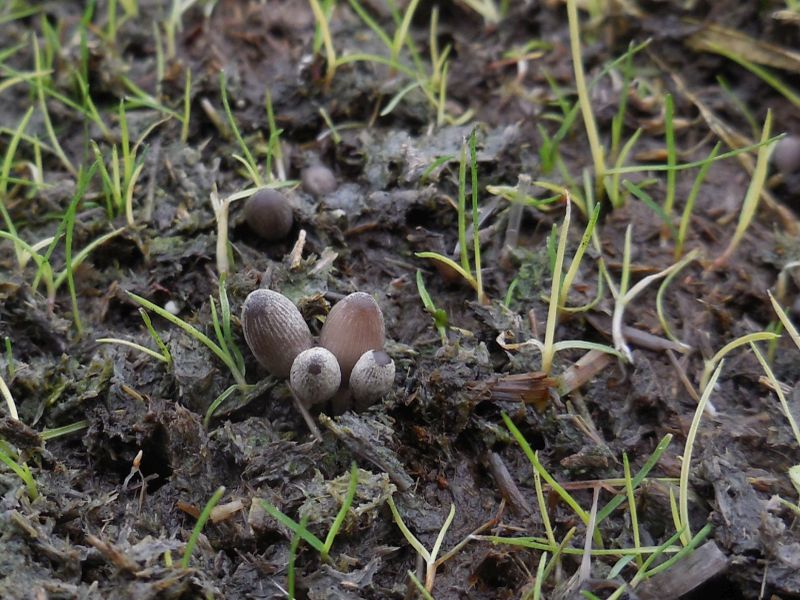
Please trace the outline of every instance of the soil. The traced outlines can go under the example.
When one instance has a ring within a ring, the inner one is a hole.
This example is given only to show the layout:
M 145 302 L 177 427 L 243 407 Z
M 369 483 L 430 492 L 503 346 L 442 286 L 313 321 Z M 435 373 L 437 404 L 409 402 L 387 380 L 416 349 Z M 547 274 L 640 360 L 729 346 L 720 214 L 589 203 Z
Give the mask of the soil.
M 790 307 L 799 287 L 784 267 L 800 258 L 795 211 L 800 200 L 799 172 L 771 173 L 766 186 L 775 204 L 763 203 L 736 251 L 722 267 L 713 265 L 732 239 L 750 175 L 735 157 L 714 163 L 696 200 L 685 247 L 700 253 L 671 283 L 663 300 L 670 328 L 692 351 L 682 354 L 630 339 L 633 363 L 615 359 L 577 390 L 563 396 L 542 379 L 540 354 L 532 344 L 506 349 L 497 341 L 544 339 L 551 282 L 547 238 L 564 217 L 564 198 L 543 209 L 524 208 L 518 245 L 504 249 L 510 203 L 487 192 L 487 185 L 516 186 L 519 174 L 571 186 L 592 163 L 580 115 L 559 146 L 564 168 L 544 173 L 539 150 L 559 126 L 558 88 L 570 106 L 576 101 L 565 6 L 558 2 L 512 2 L 502 21 L 490 26 L 463 2 L 440 3 L 438 45 L 450 45 L 447 114 L 475 113 L 465 124 L 436 126 L 436 112 L 420 89 L 409 91 L 387 116 L 379 113 L 410 80 L 375 62 L 342 64 L 326 86 L 324 52 L 312 55 L 315 17 L 304 1 L 219 1 L 187 9 L 160 83 L 153 23 L 168 19 L 168 3 L 139 1 L 139 16 L 122 19 L 116 37 L 105 37 L 107 4 L 99 1 L 81 49 L 82 3 L 41 3 L 32 15 L 0 20 L 4 48 L 22 47 L 4 60 L 14 70 L 33 72 L 32 34 L 42 43 L 44 27 L 60 40 L 50 85 L 80 104 L 74 74 L 88 51 L 88 88 L 113 140 L 120 141 L 119 100 L 132 95 L 124 77 L 181 114 L 186 70 L 192 70 L 191 119 L 186 143 L 176 117 L 156 125 L 142 146 L 143 168 L 133 195 L 135 227 L 127 226 L 124 213 L 109 220 L 97 172 L 77 206 L 73 245 L 76 250 L 120 226 L 126 229 L 94 250 L 73 274 L 82 332 L 77 331 L 67 284 L 49 304 L 31 263 L 20 270 L 11 241 L 0 240 L 0 336 L 10 341 L 0 370 L 18 407 L 20 421 L 0 421 L 5 448 L 27 464 L 39 490 L 34 500 L 10 468 L 0 472 L 0 598 L 285 598 L 293 532 L 264 511 L 263 498 L 324 540 L 345 495 L 352 461 L 360 468 L 355 500 L 325 562 L 309 544 L 300 543 L 294 565 L 297 598 L 409 598 L 417 594 L 407 572 L 424 577 L 420 561 L 394 521 L 386 500 L 391 495 L 406 525 L 429 550 L 453 505 L 456 513 L 441 548 L 445 553 L 473 533 L 545 537 L 529 461 L 504 424 L 501 413 L 509 414 L 554 479 L 565 484 L 586 512 L 597 489 L 600 508 L 625 487 L 601 481 L 623 477 L 623 454 L 636 474 L 667 433 L 674 438 L 635 496 L 641 545 L 658 546 L 676 533 L 670 506 L 692 417 L 703 363 L 728 342 L 777 323 L 767 293 L 785 273 L 780 300 Z M 697 47 L 695 34 L 713 23 L 782 49 L 797 48 L 798 23 L 773 16 L 783 3 L 616 2 L 590 20 L 583 12 L 583 61 L 590 79 L 635 43 L 651 40 L 637 55 L 622 139 L 644 128 L 628 162 L 664 164 L 664 93 L 673 94 L 679 161 L 702 160 L 717 142 L 701 103 L 732 129 L 756 138 L 740 105 L 751 111 L 757 127 L 771 108 L 774 132 L 800 134 L 798 107 L 736 62 Z M 728 356 L 695 442 L 690 483 L 691 531 L 708 524 L 728 567 L 698 578 L 693 598 L 800 597 L 800 542 L 795 513 L 774 498 L 798 501 L 788 469 L 800 463 L 797 441 L 750 348 L 739 348 Z M 397 379 L 389 395 L 362 413 L 313 410 L 323 435 L 317 441 L 296 409 L 286 383 L 269 377 L 245 346 L 238 317 L 244 298 L 258 287 L 276 288 L 298 304 L 316 336 L 330 306 L 353 290 L 372 293 L 382 308 Z M 124 345 L 97 343 L 97 338 L 118 338 L 154 348 L 130 292 L 170 309 L 215 340 L 211 299 L 218 297 L 217 228 L 210 198 L 215 186 L 222 198 L 250 186 L 236 155 L 242 152 L 226 127 L 218 75 L 223 69 L 235 122 L 262 165 L 268 137 L 264 90 L 269 90 L 281 138 L 287 180 L 299 181 L 303 168 L 318 161 L 333 171 L 339 188 L 316 197 L 296 184 L 286 191 L 295 206 L 295 225 L 285 241 L 263 242 L 243 222 L 243 202 L 232 202 L 229 228 L 231 271 L 226 281 L 235 339 L 257 392 L 232 394 L 204 427 L 203 418 L 211 402 L 235 382 L 227 368 L 207 348 L 156 314 L 149 314 L 173 357 L 169 365 Z M 437 570 L 431 595 L 437 598 L 531 598 L 540 551 L 469 538 Z M 31 180 L 40 160 L 46 189 L 10 183 L 3 201 L 22 238 L 30 243 L 55 235 L 76 190 L 76 180 L 51 151 L 35 157 L 30 141 L 21 141 L 10 176 Z M 615 282 L 619 280 L 625 231 L 631 226 L 633 282 L 673 265 L 673 240 L 661 241 L 661 219 L 633 196 L 617 210 L 604 201 L 598 229 L 602 255 Z M 452 252 L 457 242 L 458 159 L 462 141 L 476 127 L 485 305 L 466 282 L 415 252 Z M 576 307 L 603 295 L 591 311 L 566 315 L 555 338 L 609 344 L 612 295 L 598 288 L 598 253 L 590 247 L 567 302 Z M 616 557 L 594 557 L 580 580 L 581 556 L 569 554 L 543 585 L 546 598 L 575 598 L 584 589 L 604 598 L 635 573 L 635 561 L 607 580 Z M 47 104 L 59 142 L 74 165 L 92 165 L 92 138 L 109 161 L 111 144 L 82 113 L 50 96 Z M 5 152 L 28 107 L 37 105 L 25 133 L 51 145 L 33 86 L 18 82 L 2 91 L 0 148 Z M 338 3 L 331 24 L 336 52 L 389 53 L 346 3 Z M 618 69 L 592 88 L 592 101 L 602 138 L 607 144 L 622 88 Z M 784 335 L 771 350 L 772 366 L 797 415 L 798 348 Z M 625 325 L 664 338 L 656 310 L 657 283 L 638 296 L 625 311 Z M 547 485 L 545 501 L 557 541 L 575 526 L 572 547 L 583 548 L 587 528 Z M 598 526 L 607 548 L 633 547 L 635 537 L 625 502 Z M 226 513 L 205 525 L 186 569 L 178 565 L 198 515 L 220 485 Z M 421 2 L 409 33 L 427 61 L 432 4 Z M 417 292 L 418 269 L 435 305 L 446 313 L 449 328 L 444 345 Z M 127 120 L 132 141 L 165 116 L 157 109 L 130 107 Z M 630 175 L 633 182 L 655 179 L 647 192 L 659 206 L 667 190 L 663 171 Z M 681 212 L 697 171 L 677 175 L 676 214 Z M 579 244 L 586 219 L 574 205 L 567 257 Z M 552 376 L 566 372 L 586 351 L 558 352 Z M 364 2 L 379 24 L 393 32 L 392 17 L 382 2 Z M 79 431 L 43 440 L 41 432 L 85 421 Z M 525 62 L 508 57 L 531 40 L 537 41 Z M 306 238 L 299 263 L 290 255 L 302 229 Z M 798 72 L 795 62 L 773 70 L 787 81 Z M 66 243 L 57 243 L 51 262 L 64 266 Z M 457 157 L 426 173 L 436 158 Z M 688 577 L 678 562 L 672 577 Z

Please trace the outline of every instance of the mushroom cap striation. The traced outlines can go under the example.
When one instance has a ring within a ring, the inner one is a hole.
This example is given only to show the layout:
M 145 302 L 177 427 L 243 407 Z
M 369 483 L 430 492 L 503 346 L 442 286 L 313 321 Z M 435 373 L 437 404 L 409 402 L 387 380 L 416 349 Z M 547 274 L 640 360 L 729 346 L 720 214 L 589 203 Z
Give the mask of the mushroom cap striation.
M 314 347 L 301 352 L 295 359 L 291 368 L 290 377 L 290 386 L 298 398 L 306 407 L 325 402 L 335 395 L 341 383 L 341 372 L 338 362 L 333 354 L 325 348 L 319 347 Z
M 308 326 L 297 307 L 285 296 L 272 290 L 258 289 L 249 294 L 243 305 L 241 319 L 245 339 L 252 352 L 259 362 L 263 366 L 273 375 L 286 378 L 290 374 L 292 363 L 301 352 L 313 346 L 313 339 Z
M 292 208 L 286 196 L 280 192 L 272 189 L 262 189 L 255 193 L 246 201 L 244 209 L 244 216 L 249 228 L 266 241 L 277 241 L 285 238 L 292 229 L 294 218 Z
M 356 403 L 356 408 L 362 409 L 372 404 L 388 393 L 394 384 L 395 372 L 395 363 L 384 350 L 371 350 L 364 353 L 355 364 L 349 379 L 350 388 Z
M 379 350 L 383 348 L 385 340 L 385 326 L 381 309 L 371 295 L 363 292 L 358 292 L 348 295 L 334 306 L 327 317 L 320 334 L 320 345 L 332 352 L 338 360 L 341 370 L 342 381 L 349 381 L 351 371 L 361 356 L 368 350 Z

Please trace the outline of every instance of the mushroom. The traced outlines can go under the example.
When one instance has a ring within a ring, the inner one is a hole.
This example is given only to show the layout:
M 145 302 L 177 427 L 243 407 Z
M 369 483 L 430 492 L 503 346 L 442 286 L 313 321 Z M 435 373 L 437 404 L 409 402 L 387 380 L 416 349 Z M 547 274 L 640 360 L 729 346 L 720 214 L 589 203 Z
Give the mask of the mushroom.
M 332 352 L 339 362 L 342 382 L 348 382 L 353 368 L 361 356 L 369 350 L 382 350 L 385 340 L 385 327 L 382 313 L 377 303 L 368 293 L 356 292 L 347 296 L 336 304 L 330 312 L 320 333 L 320 345 Z
M 292 228 L 294 220 L 292 208 L 286 196 L 274 189 L 262 189 L 253 194 L 247 201 L 244 208 L 244 216 L 249 228 L 266 241 L 277 241 L 286 237 Z
M 378 400 L 390 390 L 394 382 L 395 372 L 395 363 L 384 350 L 369 350 L 360 357 L 353 368 L 349 381 L 351 391 L 355 400 L 355 408 L 361 410 L 366 408 Z
M 289 376 L 293 362 L 300 353 L 313 346 L 313 339 L 308 326 L 297 307 L 285 296 L 272 290 L 258 289 L 249 294 L 243 305 L 241 319 L 245 340 L 256 358 L 272 375 L 285 378 Z
M 303 351 L 295 358 L 290 371 L 290 386 L 295 394 L 305 407 L 325 402 L 331 398 L 339 388 L 341 380 L 341 373 L 339 365 L 334 355 L 323 347 L 314 347 Z
M 788 135 L 777 143 L 772 155 L 772 161 L 777 168 L 785 177 L 800 170 L 800 136 L 792 135 Z
M 322 196 L 333 192 L 337 189 L 338 185 L 335 177 L 332 171 L 327 167 L 320 164 L 306 167 L 301 173 L 301 180 L 303 189 L 310 194 L 316 197 Z

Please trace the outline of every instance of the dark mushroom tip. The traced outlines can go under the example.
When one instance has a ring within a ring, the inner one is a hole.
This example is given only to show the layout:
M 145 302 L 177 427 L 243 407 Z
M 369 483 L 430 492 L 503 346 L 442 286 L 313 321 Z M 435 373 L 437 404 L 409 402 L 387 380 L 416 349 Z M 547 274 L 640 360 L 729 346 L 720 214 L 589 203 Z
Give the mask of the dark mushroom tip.
M 394 383 L 395 373 L 395 363 L 384 350 L 371 350 L 364 353 L 356 363 L 350 376 L 349 383 L 355 402 L 355 407 L 360 410 L 364 409 L 378 400 L 391 390 Z
M 266 241 L 278 241 L 284 239 L 292 229 L 294 218 L 291 205 L 287 197 L 280 192 L 272 189 L 263 189 L 254 193 L 245 203 L 244 212 L 245 221 L 250 229 Z
M 258 289 L 249 294 L 243 305 L 241 319 L 245 340 L 256 358 L 273 376 L 285 378 L 289 376 L 292 364 L 299 354 L 313 345 L 313 339 L 308 326 L 297 307 L 285 296 L 272 290 Z
M 334 355 L 323 347 L 314 347 L 303 351 L 296 357 L 292 365 L 290 375 L 290 386 L 297 397 L 306 407 L 325 402 L 334 396 L 340 386 L 341 380 L 341 373 L 339 365 Z

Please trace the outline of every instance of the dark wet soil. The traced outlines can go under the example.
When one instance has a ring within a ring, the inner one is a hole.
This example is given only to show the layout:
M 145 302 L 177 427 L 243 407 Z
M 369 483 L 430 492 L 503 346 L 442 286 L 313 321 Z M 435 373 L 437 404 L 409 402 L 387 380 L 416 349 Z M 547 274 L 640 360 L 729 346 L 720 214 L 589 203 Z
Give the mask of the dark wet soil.
M 34 500 L 10 468 L 0 471 L 0 597 L 9 598 L 286 598 L 292 531 L 263 511 L 262 498 L 324 539 L 346 493 L 352 461 L 360 468 L 356 497 L 327 560 L 301 542 L 294 566 L 297 598 L 411 598 L 416 593 L 407 572 L 425 576 L 416 554 L 395 523 L 385 499 L 392 495 L 404 522 L 429 550 L 453 505 L 456 513 L 441 548 L 445 553 L 473 533 L 545 537 L 530 464 L 502 421 L 507 412 L 555 479 L 567 485 L 586 512 L 598 487 L 600 507 L 625 488 L 597 481 L 623 477 L 623 453 L 637 472 L 668 433 L 674 439 L 636 495 L 640 544 L 657 547 L 676 533 L 670 506 L 692 417 L 704 361 L 733 339 L 776 325 L 767 289 L 790 307 L 799 288 L 789 265 L 800 258 L 795 214 L 800 198 L 799 172 L 771 173 L 766 186 L 774 203 L 763 202 L 737 250 L 723 268 L 710 268 L 732 238 L 750 175 L 735 157 L 714 163 L 698 196 L 685 245 L 700 254 L 670 284 L 663 303 L 672 332 L 693 350 L 682 354 L 630 339 L 633 363 L 612 360 L 583 386 L 562 397 L 542 383 L 540 354 L 531 343 L 512 350 L 498 343 L 544 339 L 551 279 L 547 238 L 564 217 L 563 197 L 543 209 L 524 208 L 517 245 L 504 249 L 511 205 L 486 186 L 516 186 L 520 173 L 583 193 L 582 173 L 592 162 L 580 114 L 560 144 L 561 167 L 545 170 L 539 150 L 564 119 L 556 88 L 569 109 L 576 102 L 565 7 L 559 2 L 513 2 L 501 22 L 488 26 L 464 1 L 439 5 L 438 50 L 450 45 L 447 115 L 475 114 L 463 124 L 437 124 L 437 112 L 419 88 L 408 92 L 388 115 L 379 114 L 410 79 L 369 61 L 342 65 L 326 86 L 324 52 L 312 55 L 315 19 L 306 2 L 222 0 L 188 8 L 159 82 L 159 49 L 151 24 L 168 20 L 169 3 L 139 1 L 139 16 L 121 20 L 117 36 L 107 37 L 107 3 L 98 2 L 89 27 L 82 27 L 83 3 L 36 3 L 32 14 L 6 18 L 25 7 L 12 1 L 0 9 L 3 48 L 21 47 L 4 59 L 6 82 L 14 71 L 34 72 L 32 40 L 58 39 L 48 85 L 75 104 L 83 101 L 74 73 L 85 66 L 90 94 L 109 130 L 109 139 L 81 112 L 50 95 L 47 104 L 57 139 L 73 165 L 90 167 L 95 139 L 106 161 L 121 138 L 118 101 L 135 96 L 126 79 L 181 115 L 186 71 L 192 71 L 188 141 L 181 141 L 181 121 L 149 106 L 129 106 L 127 123 L 133 141 L 161 119 L 140 147 L 143 167 L 133 194 L 135 226 L 127 226 L 124 213 L 109 220 L 98 172 L 78 204 L 72 245 L 77 250 L 118 227 L 126 229 L 96 249 L 73 275 L 83 332 L 77 330 L 66 283 L 49 303 L 32 262 L 20 269 L 10 240 L 0 240 L 0 336 L 8 340 L 0 371 L 15 399 L 20 421 L 0 421 L 3 448 L 28 465 L 39 492 Z M 619 2 L 583 21 L 584 62 L 590 79 L 635 43 L 652 40 L 635 58 L 622 140 L 644 128 L 628 162 L 664 164 L 664 93 L 674 95 L 679 161 L 702 160 L 720 138 L 699 103 L 739 133 L 757 139 L 741 107 L 760 125 L 771 108 L 774 133 L 800 134 L 799 108 L 739 64 L 697 47 L 697 33 L 714 24 L 796 53 L 798 24 L 775 16 L 782 3 Z M 693 453 L 690 506 L 693 533 L 708 523 L 728 568 L 698 580 L 697 598 L 800 597 L 800 544 L 795 513 L 776 498 L 798 505 L 788 468 L 800 463 L 797 442 L 754 354 L 742 347 L 730 354 L 711 398 L 716 414 L 703 418 Z M 353 290 L 371 293 L 382 307 L 397 378 L 390 394 L 363 413 L 320 414 L 321 441 L 315 439 L 296 410 L 286 383 L 269 377 L 245 346 L 238 315 L 246 295 L 261 286 L 276 289 L 297 302 L 315 334 L 331 305 Z M 96 343 L 97 338 L 118 338 L 154 348 L 129 291 L 168 309 L 215 340 L 211 309 L 218 310 L 217 228 L 210 194 L 225 197 L 250 186 L 225 120 L 218 71 L 225 71 L 232 114 L 263 169 L 269 134 L 264 91 L 270 94 L 280 135 L 285 179 L 299 182 L 304 167 L 320 162 L 334 173 L 339 187 L 322 195 L 291 185 L 295 224 L 286 240 L 265 243 L 244 224 L 242 202 L 231 204 L 228 289 L 233 338 L 245 357 L 247 383 L 262 382 L 254 393 L 234 393 L 203 426 L 209 404 L 236 381 L 208 348 L 151 311 L 150 315 L 174 361 L 168 365 L 125 345 Z M 37 106 L 25 131 L 47 145 L 38 157 L 29 138 L 19 142 L 3 203 L 22 238 L 31 244 L 56 234 L 77 183 L 54 152 L 34 86 L 23 81 L 2 89 L 0 149 L 5 153 L 28 107 Z M 598 249 L 590 248 L 568 298 L 570 307 L 601 299 L 590 311 L 562 317 L 555 338 L 610 344 L 612 294 L 598 287 L 598 260 L 619 281 L 626 227 L 632 227 L 632 277 L 635 282 L 674 264 L 672 239 L 661 243 L 662 220 L 633 196 L 620 209 L 603 202 Z M 541 552 L 472 539 L 436 570 L 434 598 L 530 598 Z M 476 128 L 484 284 L 488 302 L 481 305 L 469 284 L 415 252 L 457 253 L 458 156 L 464 139 Z M 578 598 L 580 588 L 605 598 L 636 573 L 633 562 L 609 586 L 603 582 L 618 558 L 593 558 L 588 579 L 576 580 L 582 557 L 570 554 L 543 584 L 545 597 Z M 375 34 L 342 2 L 331 23 L 337 53 L 389 54 Z M 592 88 L 592 104 L 606 148 L 623 87 L 619 68 Z M 798 349 L 785 334 L 767 354 L 797 416 Z M 627 306 L 625 325 L 663 339 L 654 284 Z M 583 548 L 587 528 L 547 485 L 544 496 L 557 541 L 575 526 L 572 547 Z M 630 512 L 625 502 L 598 526 L 607 548 L 633 547 Z M 220 485 L 224 511 L 203 528 L 187 569 L 178 564 L 200 511 Z M 427 62 L 432 3 L 421 2 L 409 30 Z M 417 292 L 418 270 L 436 307 L 448 315 L 445 344 Z M 633 182 L 654 178 L 647 192 L 660 206 L 667 190 L 663 171 L 630 175 Z M 683 210 L 696 170 L 677 175 L 676 211 Z M 575 205 L 567 255 L 572 257 L 586 222 Z M 393 32 L 393 18 L 383 2 L 363 3 L 377 21 Z M 565 373 L 586 351 L 558 352 L 552 375 Z M 795 53 L 771 69 L 788 82 L 800 71 Z M 62 239 L 50 259 L 58 271 L 67 259 Z M 79 430 L 43 440 L 41 433 L 72 424 Z M 17 183 L 41 176 L 45 189 Z M 455 157 L 427 173 L 438 157 Z

